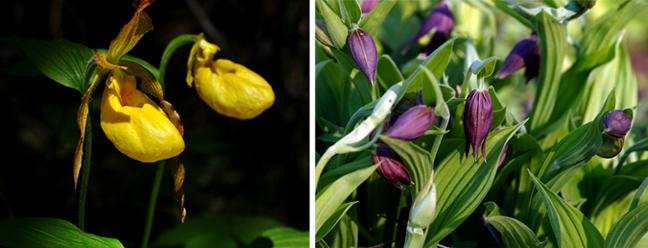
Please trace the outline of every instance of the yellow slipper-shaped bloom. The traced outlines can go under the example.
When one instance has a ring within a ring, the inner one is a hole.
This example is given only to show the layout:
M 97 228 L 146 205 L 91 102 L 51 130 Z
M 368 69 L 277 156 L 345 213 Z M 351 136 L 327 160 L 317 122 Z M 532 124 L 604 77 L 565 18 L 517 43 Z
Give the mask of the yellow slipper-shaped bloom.
M 101 126 L 106 136 L 115 146 L 121 152 L 131 158 L 143 162 L 153 162 L 177 156 L 184 150 L 184 142 L 178 130 L 171 122 L 163 110 L 145 94 L 136 88 L 137 84 L 134 76 L 129 75 L 119 69 L 114 69 L 106 82 L 101 105 Z
M 218 47 L 203 40 L 199 41 L 200 50 L 197 54 L 194 67 L 195 86 L 200 97 L 213 109 L 219 113 L 227 116 L 242 119 L 248 119 L 256 117 L 271 106 L 274 102 L 274 93 L 272 88 L 264 78 L 242 65 L 238 64 L 226 59 L 213 60 L 214 54 L 218 51 Z

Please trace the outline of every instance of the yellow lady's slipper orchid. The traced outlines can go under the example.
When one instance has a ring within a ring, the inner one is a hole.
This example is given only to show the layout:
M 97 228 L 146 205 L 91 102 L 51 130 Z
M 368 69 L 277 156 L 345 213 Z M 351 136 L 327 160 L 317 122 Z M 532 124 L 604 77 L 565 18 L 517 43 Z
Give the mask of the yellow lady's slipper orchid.
M 134 76 L 127 74 L 120 69 L 113 69 L 106 83 L 101 104 L 101 126 L 106 136 L 115 146 L 121 152 L 131 158 L 143 162 L 153 162 L 177 156 L 184 150 L 184 141 L 178 130 L 169 119 L 163 110 L 145 94 L 136 88 L 137 84 Z
M 210 43 L 201 38 L 195 43 L 189 63 L 189 68 L 191 71 L 193 61 L 193 78 L 189 75 L 188 82 L 191 87 L 191 81 L 195 78 L 195 83 L 198 94 L 210 107 L 219 113 L 227 116 L 242 119 L 248 119 L 256 117 L 271 106 L 274 102 L 274 93 L 272 88 L 264 78 L 242 65 L 238 64 L 226 59 L 213 60 L 214 54 L 219 50 L 218 46 Z M 195 55 L 195 62 L 193 59 Z

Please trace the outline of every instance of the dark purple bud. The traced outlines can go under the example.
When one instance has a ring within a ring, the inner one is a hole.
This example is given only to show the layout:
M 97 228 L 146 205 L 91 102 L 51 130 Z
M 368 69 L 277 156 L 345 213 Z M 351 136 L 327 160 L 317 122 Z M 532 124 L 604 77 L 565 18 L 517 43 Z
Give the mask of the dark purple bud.
M 464 129 L 466 137 L 466 157 L 467 157 L 471 146 L 473 147 L 474 157 L 477 160 L 479 146 L 482 145 L 482 156 L 486 162 L 486 154 L 485 150 L 486 140 L 492 124 L 492 101 L 488 92 L 483 89 L 476 89 L 469 93 L 466 99 L 465 107 L 463 115 Z
M 538 42 L 538 35 L 534 31 L 531 36 L 517 43 L 504 61 L 496 76 L 498 78 L 503 78 L 519 70 L 524 67 L 526 68 L 525 77 L 527 82 L 539 76 L 541 57 L 541 48 Z
M 395 122 L 386 134 L 387 137 L 408 141 L 412 141 L 417 139 L 420 137 L 433 125 L 435 117 L 434 112 L 431 108 L 423 105 L 418 105 L 411 108 L 400 116 Z
M 379 0 L 365 0 L 362 2 L 361 9 L 362 14 L 364 14 L 368 13 L 376 7 L 374 6 L 377 6 L 379 2 Z
M 626 114 L 624 110 L 614 110 L 609 112 L 604 116 L 602 120 L 603 126 L 605 133 L 613 137 L 618 138 L 623 138 L 631 128 L 632 118 Z
M 378 144 L 378 146 L 375 154 L 371 153 L 372 162 L 375 164 L 382 161 L 382 164 L 377 168 L 376 172 L 385 179 L 392 184 L 398 188 L 402 190 L 403 186 L 399 182 L 409 186 L 413 184 L 410 178 L 407 170 L 403 164 L 402 160 L 394 150 L 388 146 L 383 144 Z
M 350 52 L 352 59 L 355 64 L 367 77 L 373 85 L 375 81 L 375 74 L 377 65 L 378 55 L 375 43 L 372 37 L 364 30 L 360 28 L 352 30 L 348 37 L 348 44 Z
M 417 33 L 413 38 L 406 46 L 403 50 L 403 53 L 407 52 L 412 46 L 418 42 L 420 38 L 431 32 L 434 32 L 428 45 L 425 49 L 425 53 L 428 55 L 441 46 L 450 35 L 454 26 L 454 17 L 450 8 L 446 2 L 442 0 L 424 21 L 421 27 Z

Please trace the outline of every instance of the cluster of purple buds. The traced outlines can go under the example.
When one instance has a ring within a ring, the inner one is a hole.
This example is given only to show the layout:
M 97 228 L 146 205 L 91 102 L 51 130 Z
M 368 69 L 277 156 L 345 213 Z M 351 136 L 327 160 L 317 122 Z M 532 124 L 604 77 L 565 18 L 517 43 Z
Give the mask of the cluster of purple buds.
M 467 95 L 463 117 L 463 123 L 466 139 L 465 153 L 467 158 L 472 145 L 475 161 L 477 160 L 479 147 L 481 146 L 482 156 L 486 162 L 486 140 L 492 124 L 492 101 L 488 92 L 484 89 L 475 89 Z
M 538 34 L 534 31 L 530 37 L 524 39 L 516 44 L 503 63 L 496 75 L 497 78 L 503 78 L 519 70 L 524 67 L 526 68 L 524 76 L 525 75 L 526 82 L 538 77 L 540 72 L 541 54 L 541 47 L 538 41 Z
M 392 125 L 386 124 L 386 137 L 408 141 L 412 141 L 419 138 L 433 125 L 435 118 L 433 110 L 425 105 L 416 105 L 405 112 L 396 119 Z M 382 164 L 378 167 L 377 172 L 390 183 L 402 190 L 402 183 L 408 186 L 412 184 L 409 174 L 398 154 L 389 146 L 379 141 L 376 153 L 371 153 L 372 162 L 375 164 L 382 161 Z
M 427 56 L 430 54 L 444 43 L 450 35 L 454 27 L 454 16 L 449 6 L 445 1 L 441 1 L 423 22 L 421 27 L 414 37 L 406 46 L 403 50 L 403 54 L 406 52 L 424 36 L 432 32 L 434 32 L 427 47 L 423 50 Z
M 614 110 L 607 113 L 602 119 L 602 123 L 604 130 L 604 134 L 602 135 L 603 141 L 597 152 L 597 155 L 604 158 L 612 158 L 619 154 L 624 145 L 625 137 L 631 128 L 632 122 L 632 118 L 623 110 Z
M 377 64 L 378 56 L 377 49 L 374 41 L 370 34 L 364 30 L 360 28 L 352 29 L 348 37 L 348 44 L 350 52 L 351 57 L 354 63 L 367 77 L 372 84 L 372 86 L 375 82 L 375 76 Z

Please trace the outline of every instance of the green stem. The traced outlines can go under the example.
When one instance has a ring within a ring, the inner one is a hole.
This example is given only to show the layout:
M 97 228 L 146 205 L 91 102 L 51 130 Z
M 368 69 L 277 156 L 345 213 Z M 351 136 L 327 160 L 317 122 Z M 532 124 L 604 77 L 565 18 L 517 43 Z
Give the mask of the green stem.
M 85 211 L 89 179 L 91 160 L 92 128 L 90 115 L 87 116 L 83 151 L 84 153 L 82 169 L 81 184 L 79 202 L 79 207 L 78 226 L 81 230 L 85 231 Z
M 159 82 L 164 86 L 164 77 L 167 66 L 172 54 L 181 46 L 188 43 L 195 42 L 191 35 L 182 35 L 175 38 L 168 44 L 163 53 L 160 66 L 158 78 Z
M 141 247 L 144 248 L 148 247 L 148 244 L 152 226 L 154 216 L 154 212 L 158 194 L 163 174 L 166 163 L 166 159 L 158 162 L 156 173 L 154 180 L 149 203 L 146 222 Z

